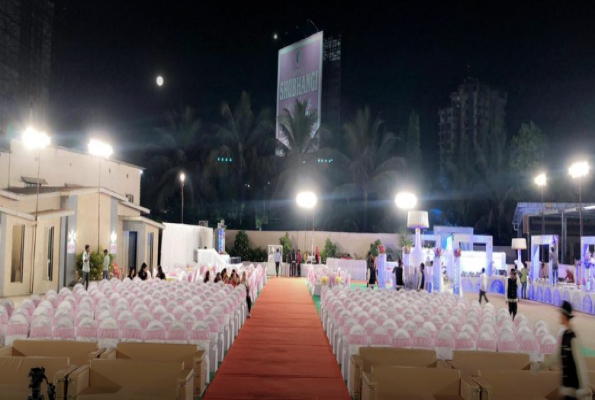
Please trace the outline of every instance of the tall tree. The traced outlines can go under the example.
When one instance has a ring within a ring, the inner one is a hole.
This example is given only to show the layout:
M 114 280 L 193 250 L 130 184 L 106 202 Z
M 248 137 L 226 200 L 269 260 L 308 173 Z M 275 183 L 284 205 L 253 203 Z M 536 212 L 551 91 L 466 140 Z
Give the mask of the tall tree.
M 533 174 L 537 168 L 541 166 L 545 159 L 547 144 L 547 136 L 542 132 L 540 128 L 531 121 L 527 124 L 523 123 L 517 135 L 513 137 L 511 142 L 509 164 L 511 169 L 520 173 L 529 173 Z
M 369 106 L 363 109 L 359 109 L 353 119 L 343 126 L 346 134 L 347 146 L 348 167 L 351 175 L 351 183 L 342 185 L 336 189 L 337 193 L 342 193 L 350 198 L 359 197 L 363 202 L 363 214 L 362 229 L 365 233 L 368 229 L 368 203 L 370 195 L 374 193 L 387 198 L 387 189 L 394 186 L 399 180 L 398 173 L 406 168 L 406 161 L 401 157 L 394 156 L 398 139 L 395 134 L 384 129 L 384 123 L 379 116 L 373 117 Z
M 196 112 L 190 106 L 182 109 L 166 113 L 165 118 L 165 126 L 157 129 L 159 137 L 158 145 L 149 145 L 147 150 L 151 155 L 149 173 L 153 175 L 147 178 L 153 182 L 150 197 L 154 202 L 153 209 L 166 212 L 169 201 L 181 191 L 179 177 L 182 172 L 186 174 L 185 190 L 191 203 L 197 198 L 202 201 L 205 196 L 214 194 L 202 167 L 199 143 L 205 143 L 201 122 L 196 116 Z
M 242 92 L 239 100 L 233 111 L 227 102 L 222 103 L 221 114 L 223 121 L 216 134 L 217 139 L 221 145 L 211 157 L 212 166 L 223 167 L 215 162 L 217 157 L 231 158 L 232 162 L 227 166 L 232 169 L 234 176 L 234 184 L 238 191 L 238 197 L 240 209 L 239 216 L 239 224 L 243 225 L 244 213 L 246 205 L 248 190 L 255 184 L 262 187 L 262 182 L 257 182 L 259 177 L 272 175 L 272 153 L 269 149 L 274 148 L 273 136 L 274 128 L 272 114 L 269 109 L 265 109 L 255 115 L 253 111 L 250 96 L 247 92 Z

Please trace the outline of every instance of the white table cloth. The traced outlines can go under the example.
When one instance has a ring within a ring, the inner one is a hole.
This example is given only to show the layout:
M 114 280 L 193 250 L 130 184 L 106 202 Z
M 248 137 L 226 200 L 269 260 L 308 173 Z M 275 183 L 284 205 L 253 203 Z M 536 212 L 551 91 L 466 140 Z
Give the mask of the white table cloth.
M 352 260 L 331 258 L 327 258 L 326 263 L 327 267 L 335 269 L 339 268 L 347 272 L 351 275 L 351 280 L 366 281 L 366 260 Z

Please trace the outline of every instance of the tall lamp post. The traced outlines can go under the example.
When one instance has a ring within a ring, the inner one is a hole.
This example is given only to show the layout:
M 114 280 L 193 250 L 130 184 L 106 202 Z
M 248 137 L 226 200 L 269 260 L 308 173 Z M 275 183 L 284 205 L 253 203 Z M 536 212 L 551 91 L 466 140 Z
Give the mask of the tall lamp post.
M 540 173 L 542 174 L 537 175 L 534 180 L 535 184 L 539 187 L 540 191 L 541 199 L 541 229 L 541 235 L 544 236 L 545 234 L 545 228 L 544 205 L 544 190 L 547 184 L 547 177 L 545 173 Z M 542 247 L 541 261 L 545 258 L 544 250 L 545 251 L 544 246 L 540 246 Z
M 399 192 L 395 198 L 395 204 L 399 210 L 409 211 L 415 208 L 417 204 L 417 199 L 416 195 L 410 192 Z M 408 278 L 410 274 L 410 255 L 403 250 L 403 256 L 404 272 L 406 277 Z
M 30 150 L 38 150 L 37 159 L 37 167 L 36 194 L 35 219 L 33 242 L 33 246 L 32 265 L 30 283 L 30 293 L 33 293 L 34 285 L 35 260 L 36 250 L 36 240 L 38 220 L 39 197 L 40 185 L 41 185 L 40 178 L 41 150 L 49 146 L 51 139 L 46 133 L 35 130 L 34 128 L 28 127 L 22 135 L 22 139 L 26 148 Z
M 186 177 L 184 172 L 182 172 L 181 174 L 180 172 L 179 178 L 181 186 L 181 222 L 183 225 L 184 221 L 184 186 Z
M 296 202 L 299 207 L 305 209 L 311 209 L 312 211 L 312 254 L 314 251 L 314 209 L 317 203 L 317 195 L 312 192 L 299 192 L 296 198 Z M 305 242 L 304 251 L 307 245 L 306 234 L 306 227 L 305 230 Z
M 97 249 L 98 252 L 100 245 L 101 207 L 101 175 L 102 161 L 109 158 L 113 153 L 113 149 L 109 144 L 99 140 L 95 139 L 91 139 L 88 145 L 88 151 L 92 156 L 96 156 L 99 160 L 98 177 L 98 228 Z
M 577 162 L 571 165 L 569 169 L 569 173 L 572 178 L 577 180 L 578 184 L 579 204 L 579 233 L 581 239 L 583 236 L 583 230 L 582 207 L 582 197 L 581 188 L 582 178 L 586 177 L 589 173 L 590 167 L 587 161 L 580 161 L 582 162 Z

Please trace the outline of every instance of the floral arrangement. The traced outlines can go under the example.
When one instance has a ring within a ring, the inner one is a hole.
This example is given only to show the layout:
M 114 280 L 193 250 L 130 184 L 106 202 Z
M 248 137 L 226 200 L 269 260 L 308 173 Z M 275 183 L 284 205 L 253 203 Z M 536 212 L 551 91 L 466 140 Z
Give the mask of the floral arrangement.
M 461 250 L 459 249 L 455 249 L 453 253 L 455 254 L 453 255 L 457 258 L 460 258 L 461 256 Z
M 404 246 L 402 249 L 403 253 L 406 254 L 410 254 L 411 252 L 411 246 Z
M 441 248 L 436 247 L 435 249 L 434 247 L 434 253 L 435 257 L 441 257 L 443 253 L 443 249 Z

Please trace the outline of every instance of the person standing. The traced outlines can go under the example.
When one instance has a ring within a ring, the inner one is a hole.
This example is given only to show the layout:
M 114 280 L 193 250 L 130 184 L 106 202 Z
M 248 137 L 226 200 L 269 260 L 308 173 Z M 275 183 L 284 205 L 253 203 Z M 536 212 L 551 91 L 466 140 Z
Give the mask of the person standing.
M 518 288 L 520 283 L 518 278 L 516 274 L 516 269 L 512 269 L 510 272 L 510 276 L 507 280 L 506 297 L 506 304 L 508 305 L 509 313 L 512 315 L 513 322 L 518 310 Z
M 281 254 L 279 250 L 280 249 L 277 249 L 275 254 L 274 255 L 275 266 L 276 272 L 276 276 L 278 279 L 279 275 L 279 270 L 281 259 Z
M 367 261 L 367 286 L 365 287 L 375 286 L 377 282 L 376 269 L 374 259 L 371 253 L 369 251 Z
M 420 269 L 418 278 L 417 289 L 418 292 L 425 289 L 425 282 L 424 263 L 421 263 L 420 265 Z
M 244 285 L 246 290 L 246 300 L 248 309 L 248 313 L 247 318 L 250 318 L 251 309 L 252 305 L 252 300 L 250 296 L 250 287 L 249 282 L 247 278 L 246 273 L 244 270 L 242 273 L 241 281 L 240 279 L 240 284 Z
M 147 265 L 144 261 L 141 266 L 141 268 L 138 275 L 141 280 L 145 281 L 148 279 L 149 275 L 147 269 Z
M 299 277 L 301 276 L 301 269 L 302 255 L 300 250 L 298 248 L 296 267 L 296 276 Z
M 392 270 L 395 275 L 396 289 L 397 291 L 401 290 L 404 286 L 403 277 L 403 264 L 401 259 L 399 258 L 397 262 L 397 266 Z
M 103 269 L 103 279 L 107 280 L 108 278 L 109 273 L 110 257 L 107 249 L 104 249 Z
M 558 349 L 554 356 L 549 358 L 539 367 L 539 370 L 545 369 L 557 364 L 561 363 L 562 369 L 562 384 L 559 391 L 560 395 L 564 396 L 565 400 L 577 399 L 584 400 L 591 398 L 591 392 L 588 373 L 585 359 L 583 353 L 583 346 L 573 329 L 571 321 L 574 316 L 571 303 L 564 301 L 561 306 L 560 311 L 560 321 L 564 329 L 564 332 Z
M 546 275 L 545 264 L 544 262 L 541 262 L 539 273 L 539 278 L 541 279 L 545 279 L 547 274 Z
M 83 253 L 82 260 L 83 264 L 82 268 L 83 278 L 83 284 L 85 287 L 85 289 L 88 289 L 89 282 L 90 268 L 90 247 L 87 243 L 87 245 L 85 245 L 85 250 Z
M 291 259 L 290 275 L 292 278 L 295 274 L 296 264 L 296 254 L 295 250 L 292 250 L 290 255 Z
M 480 301 L 480 305 L 483 297 L 485 299 L 486 303 L 490 303 L 486 295 L 487 291 L 488 282 L 488 278 L 485 272 L 485 268 L 482 268 L 480 278 L 479 303 Z
M 521 277 L 520 276 L 521 288 L 521 298 L 523 299 L 527 299 L 527 289 L 528 275 L 528 271 L 526 265 L 523 264 L 523 265 L 520 271 Z
M 320 264 L 321 262 L 320 256 L 320 252 L 318 246 L 316 246 L 315 251 L 315 258 L 316 264 Z
M 558 281 L 558 270 L 559 266 L 558 261 L 558 256 L 554 246 L 553 248 L 552 246 L 550 253 L 550 258 L 552 265 L 552 273 L 553 285 L 557 287 Z

